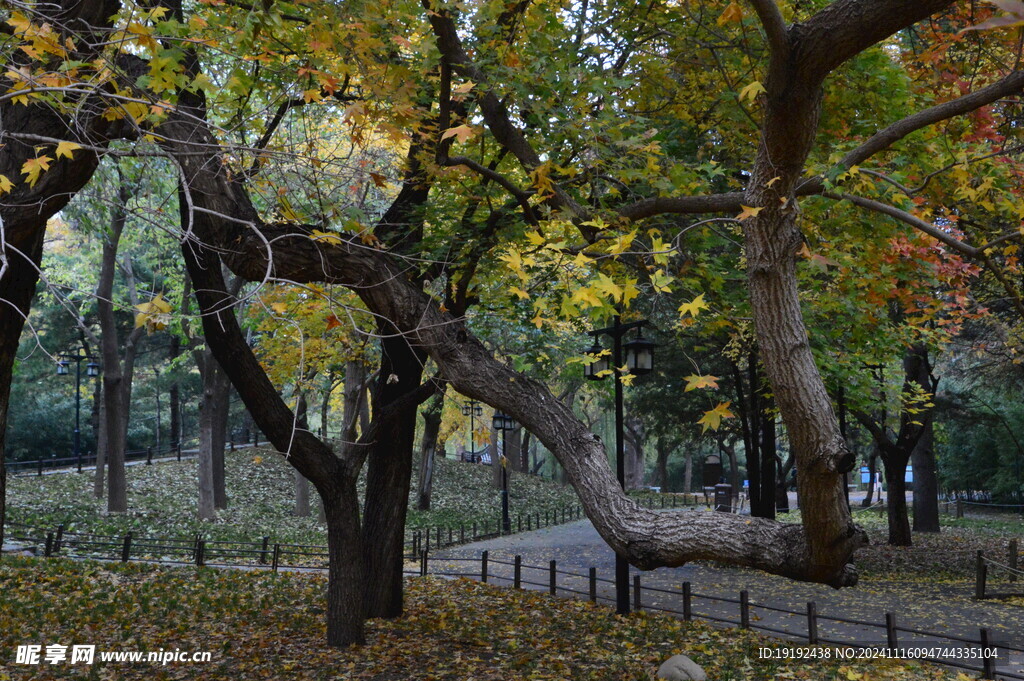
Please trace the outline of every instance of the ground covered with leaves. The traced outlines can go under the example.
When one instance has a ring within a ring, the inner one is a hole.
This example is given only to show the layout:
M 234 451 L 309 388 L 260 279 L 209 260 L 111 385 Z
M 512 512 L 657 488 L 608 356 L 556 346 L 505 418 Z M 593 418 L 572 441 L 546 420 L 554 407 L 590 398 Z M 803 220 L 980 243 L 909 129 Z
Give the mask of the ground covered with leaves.
M 228 541 L 257 541 L 268 535 L 273 543 L 326 544 L 325 526 L 317 521 L 315 505 L 311 517 L 295 517 L 293 469 L 274 451 L 245 449 L 226 454 L 226 486 L 230 504 L 212 522 L 197 520 L 197 473 L 195 460 L 127 466 L 129 512 L 109 515 L 104 512 L 105 502 L 92 496 L 92 472 L 10 477 L 8 488 L 7 520 L 50 532 L 62 523 L 67 531 L 120 536 L 131 531 L 138 537 L 185 538 L 200 534 L 207 538 Z M 410 508 L 407 525 L 410 529 L 493 523 L 500 517 L 500 492 L 492 486 L 490 466 L 438 459 L 435 467 L 432 511 L 423 512 Z M 509 500 L 514 514 L 551 512 L 578 503 L 574 489 L 541 478 L 512 473 Z
M 346 679 L 365 681 L 507 681 L 512 679 L 629 681 L 653 679 L 659 663 L 682 651 L 702 665 L 713 680 L 794 679 L 861 681 L 889 679 L 954 681 L 972 678 L 930 665 L 912 662 L 761 659 L 760 649 L 782 650 L 780 642 L 745 631 L 725 630 L 647 612 L 618 618 L 607 607 L 458 580 L 415 578 L 408 581 L 407 615 L 399 620 L 370 622 L 367 646 L 345 650 L 329 649 L 323 644 L 325 578 L 320 575 L 254 572 L 5 557 L 0 565 L 0 680 L 73 678 L 126 679 Z M 16 664 L 17 645 L 96 645 L 95 663 Z M 99 662 L 100 652 L 161 651 L 211 652 L 210 662 Z

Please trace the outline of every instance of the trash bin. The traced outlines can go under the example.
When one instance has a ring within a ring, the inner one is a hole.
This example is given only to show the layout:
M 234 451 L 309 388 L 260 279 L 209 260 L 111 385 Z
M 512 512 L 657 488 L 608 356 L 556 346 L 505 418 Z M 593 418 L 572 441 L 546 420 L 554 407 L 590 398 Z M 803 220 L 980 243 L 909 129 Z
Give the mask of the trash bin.
M 732 487 L 730 484 L 720 483 L 714 486 L 714 505 L 716 511 L 732 512 L 732 508 L 731 504 L 732 498 Z

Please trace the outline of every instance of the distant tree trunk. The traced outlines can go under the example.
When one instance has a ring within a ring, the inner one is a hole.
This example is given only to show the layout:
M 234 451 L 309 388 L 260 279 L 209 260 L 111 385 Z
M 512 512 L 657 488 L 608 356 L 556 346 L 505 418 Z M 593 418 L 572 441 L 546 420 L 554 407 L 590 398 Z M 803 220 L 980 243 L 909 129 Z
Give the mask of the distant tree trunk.
M 776 506 L 778 512 L 789 512 L 790 508 L 788 494 L 789 483 L 788 482 L 794 459 L 791 452 L 784 464 L 779 457 L 776 457 L 777 472 L 776 495 Z
M 865 508 L 869 507 L 873 504 L 873 499 L 876 489 L 877 462 L 879 454 L 879 447 L 877 443 L 873 443 L 872 450 L 867 460 L 868 478 L 868 488 L 864 499 L 861 504 Z
M 645 430 L 642 420 L 634 415 L 626 418 L 624 425 L 625 487 L 628 491 L 644 488 L 645 470 L 645 454 L 644 450 L 645 438 Z
M 776 428 L 776 420 L 770 395 L 762 395 L 761 400 L 760 425 L 760 441 L 759 445 L 760 459 L 760 501 L 761 507 L 757 516 L 772 519 L 776 518 L 776 505 L 774 497 L 777 486 L 776 482 L 778 463 Z M 769 386 L 765 383 L 762 388 L 769 390 Z M 750 512 L 753 514 L 753 505 Z
M 174 448 L 180 445 L 182 438 L 180 414 L 180 386 L 178 381 L 174 380 L 169 387 L 168 408 L 170 412 L 169 421 L 169 432 L 170 446 Z M 176 334 L 171 334 L 168 352 L 168 359 L 172 362 L 181 355 L 181 340 Z
M 885 462 L 885 474 L 888 492 L 887 497 L 887 513 L 889 534 L 888 543 L 895 546 L 908 546 L 912 545 L 911 529 L 908 517 L 906 497 L 905 471 L 909 454 L 905 457 L 899 456 L 889 456 Z
M 413 451 L 419 402 L 410 399 L 420 386 L 425 355 L 410 346 L 404 337 L 388 326 L 384 325 L 379 329 L 381 337 L 381 362 L 373 397 L 373 421 L 382 421 L 366 457 L 368 463 L 363 519 L 363 548 L 365 572 L 364 596 L 366 617 L 398 617 L 403 611 L 403 553 L 405 524 L 410 490 Z
M 668 459 L 673 449 L 668 440 L 664 435 L 659 435 L 656 440 L 656 460 L 654 476 L 657 485 L 661 487 L 662 492 L 669 492 L 667 464 Z
M 684 471 L 684 476 L 683 493 L 689 493 L 692 489 L 693 465 L 693 454 L 690 452 L 686 452 L 685 456 Z
M 227 508 L 228 502 L 226 491 L 226 469 L 225 454 L 230 406 L 231 384 L 225 373 L 220 368 L 215 361 L 211 362 L 218 367 L 214 385 L 215 395 L 215 402 L 213 414 L 213 430 L 211 434 L 211 442 L 213 473 L 213 487 L 215 508 L 222 510 Z
M 491 465 L 491 481 L 493 489 L 500 490 L 502 487 L 502 470 L 500 465 L 501 447 L 501 431 L 492 427 L 489 430 L 490 436 L 488 448 Z
M 508 431 L 503 436 L 507 442 L 508 451 L 503 453 L 507 459 L 508 467 L 509 471 L 525 473 L 527 469 L 523 468 L 522 447 L 523 430 L 520 426 Z
M 521 470 L 525 473 L 532 474 L 530 459 L 531 445 L 533 441 L 531 433 L 527 430 L 523 428 L 519 451 L 519 456 L 521 463 Z
M 437 454 L 438 435 L 442 421 L 442 413 L 445 394 L 443 390 L 431 400 L 429 407 L 421 412 L 424 422 L 420 451 L 419 485 L 417 497 L 417 509 L 423 511 L 430 510 L 431 497 L 434 469 L 434 459 Z
M 940 532 L 940 522 L 938 504 L 938 486 L 934 445 L 934 422 L 930 418 L 925 424 L 924 430 L 911 455 L 914 485 L 913 510 L 913 532 Z

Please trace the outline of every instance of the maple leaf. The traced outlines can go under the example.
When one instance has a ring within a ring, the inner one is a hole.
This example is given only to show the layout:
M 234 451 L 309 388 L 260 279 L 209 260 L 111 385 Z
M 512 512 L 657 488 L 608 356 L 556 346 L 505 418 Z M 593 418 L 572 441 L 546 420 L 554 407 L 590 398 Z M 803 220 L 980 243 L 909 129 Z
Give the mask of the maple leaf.
M 441 138 L 442 141 L 451 137 L 456 137 L 457 141 L 461 143 L 465 142 L 476 134 L 474 129 L 470 126 L 466 124 L 462 124 L 448 129 L 443 132 Z
M 509 293 L 514 295 L 523 300 L 529 299 L 530 297 L 529 293 L 518 287 L 512 287 L 509 289 Z
M 751 217 L 755 217 L 762 211 L 764 207 L 752 207 L 741 204 L 742 212 L 736 216 L 736 220 L 742 221 Z
M 73 152 L 81 148 L 81 145 L 68 141 L 62 141 L 57 144 L 55 154 L 56 158 L 65 157 L 69 159 L 73 159 Z
M 21 172 L 26 175 L 30 187 L 34 187 L 38 180 L 41 172 L 48 170 L 50 164 L 54 159 L 48 156 L 44 155 L 37 158 L 29 159 L 24 162 Z
M 336 234 L 319 230 L 313 230 L 310 238 L 315 241 L 321 241 L 331 245 L 341 246 L 343 240 Z
M 602 273 L 598 273 L 598 281 L 594 282 L 593 288 L 602 293 L 610 297 L 613 301 L 618 302 L 622 300 L 623 296 L 623 289 L 613 279 Z
M 701 309 L 710 309 L 704 300 L 704 295 L 700 294 L 688 303 L 684 303 L 677 309 L 682 315 L 689 314 L 693 317 L 698 316 Z
M 334 328 L 342 326 L 341 322 L 335 314 L 332 314 L 327 317 L 326 324 L 326 330 L 330 330 Z
M 752 103 L 754 102 L 758 94 L 765 93 L 767 89 L 758 81 L 754 81 L 749 84 L 740 90 L 739 95 L 740 102 L 747 100 Z
M 4 175 L 0 174 L 0 195 L 10 192 L 14 186 L 12 181 Z
M 387 181 L 386 177 L 380 174 L 375 172 L 371 172 L 370 175 L 371 179 L 376 187 L 381 188 L 387 188 Z
M 717 377 L 709 375 L 705 376 L 697 375 L 691 375 L 684 378 L 688 382 L 683 392 L 688 392 L 692 390 L 706 388 L 718 388 Z
M 164 329 L 169 321 L 171 307 L 170 303 L 166 301 L 161 293 L 150 301 L 135 306 L 137 313 L 135 317 L 135 327 L 137 328 L 145 326 L 148 334 Z
M 736 0 L 730 3 L 719 17 L 716 22 L 718 26 L 722 26 L 728 23 L 741 21 L 744 15 L 742 7 Z
M 702 425 L 702 433 L 709 429 L 717 431 L 719 428 L 723 419 L 735 417 L 733 413 L 727 408 L 731 405 L 731 401 L 720 403 L 711 410 L 704 412 L 704 416 L 696 422 Z

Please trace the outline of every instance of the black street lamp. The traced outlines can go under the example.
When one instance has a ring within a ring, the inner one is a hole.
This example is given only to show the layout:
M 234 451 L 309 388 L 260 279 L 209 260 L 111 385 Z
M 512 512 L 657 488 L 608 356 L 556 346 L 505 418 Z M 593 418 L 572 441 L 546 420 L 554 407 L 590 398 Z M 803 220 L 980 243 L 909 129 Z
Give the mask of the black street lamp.
M 476 458 L 475 441 L 475 417 L 482 416 L 483 410 L 480 402 L 474 400 L 470 400 L 462 406 L 462 414 L 470 417 L 470 453 L 474 463 Z
M 622 324 L 619 315 L 615 315 L 612 326 L 587 332 L 594 337 L 594 345 L 587 351 L 594 359 L 583 368 L 586 378 L 592 380 L 603 380 L 610 373 L 614 377 L 615 389 L 615 415 L 616 473 L 619 484 L 625 490 L 624 449 L 624 418 L 622 382 L 623 354 L 625 349 L 625 368 L 632 374 L 643 375 L 653 371 L 653 343 L 642 336 L 642 327 L 648 320 L 643 320 Z M 629 570 L 628 560 L 616 551 L 615 572 L 616 598 L 616 610 L 619 615 L 630 613 Z M 610 368 L 608 355 L 601 347 L 599 340 L 604 334 L 613 340 Z M 621 339 L 630 329 L 637 329 L 637 338 L 624 344 Z
M 492 427 L 502 432 L 502 453 L 500 458 L 501 472 L 502 525 L 504 534 L 511 534 L 511 525 L 509 512 L 508 479 L 507 432 L 519 427 L 512 417 L 500 411 L 495 411 L 492 420 Z
M 71 361 L 75 362 L 76 369 L 75 374 L 75 416 L 74 439 L 74 455 L 77 461 L 77 471 L 82 472 L 82 456 L 80 444 L 80 395 L 81 363 L 85 360 L 89 360 L 86 366 L 86 376 L 92 378 L 99 376 L 100 372 L 100 367 L 92 356 L 82 353 L 83 349 L 75 354 L 65 353 L 60 354 L 61 359 L 57 363 L 57 375 L 68 375 Z

